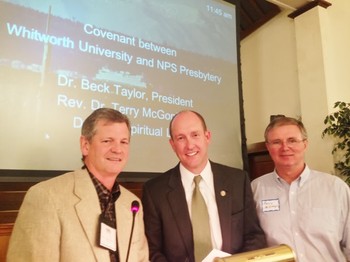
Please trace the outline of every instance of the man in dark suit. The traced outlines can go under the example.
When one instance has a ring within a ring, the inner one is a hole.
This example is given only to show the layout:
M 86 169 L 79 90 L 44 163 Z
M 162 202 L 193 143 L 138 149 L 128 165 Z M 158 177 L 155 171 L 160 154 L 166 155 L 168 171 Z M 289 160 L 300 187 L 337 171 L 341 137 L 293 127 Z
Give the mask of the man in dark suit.
M 211 138 L 211 133 L 207 129 L 205 121 L 199 113 L 192 111 L 181 111 L 170 121 L 170 144 L 180 161 L 178 165 L 159 176 L 146 182 L 144 186 L 143 198 L 145 229 L 150 251 L 150 261 L 196 262 L 200 261 L 214 248 L 231 254 L 254 250 L 266 247 L 265 236 L 259 224 L 252 195 L 249 178 L 244 171 L 212 162 L 208 158 L 208 148 Z M 202 213 L 208 213 L 209 219 L 209 226 L 201 230 L 209 229 L 210 250 L 200 257 L 196 254 L 196 243 L 192 222 L 194 214 L 191 208 L 192 202 L 192 193 L 195 187 L 193 180 L 199 174 L 202 178 L 199 187 L 208 211 Z

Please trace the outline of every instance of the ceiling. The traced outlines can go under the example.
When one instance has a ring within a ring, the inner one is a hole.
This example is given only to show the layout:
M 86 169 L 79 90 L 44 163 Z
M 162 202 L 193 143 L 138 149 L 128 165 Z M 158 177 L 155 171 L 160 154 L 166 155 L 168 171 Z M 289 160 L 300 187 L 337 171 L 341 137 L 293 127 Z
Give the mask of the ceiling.
M 282 11 L 277 5 L 271 3 L 266 0 L 240 0 L 240 39 L 243 39 L 265 23 Z

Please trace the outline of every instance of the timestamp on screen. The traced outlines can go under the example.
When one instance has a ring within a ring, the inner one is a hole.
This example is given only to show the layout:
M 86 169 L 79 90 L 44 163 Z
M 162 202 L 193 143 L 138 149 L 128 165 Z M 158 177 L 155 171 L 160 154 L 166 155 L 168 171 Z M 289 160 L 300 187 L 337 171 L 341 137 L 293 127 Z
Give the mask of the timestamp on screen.
M 214 14 L 218 16 L 221 16 L 227 19 L 233 19 L 233 18 L 232 14 L 225 12 L 222 8 L 211 5 L 206 5 L 206 8 L 208 12 Z

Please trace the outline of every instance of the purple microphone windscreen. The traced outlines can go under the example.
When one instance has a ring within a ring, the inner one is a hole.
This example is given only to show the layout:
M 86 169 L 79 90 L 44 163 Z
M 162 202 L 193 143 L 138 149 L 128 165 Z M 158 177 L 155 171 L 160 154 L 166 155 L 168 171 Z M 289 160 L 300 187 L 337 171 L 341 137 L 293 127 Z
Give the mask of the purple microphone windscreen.
M 133 201 L 131 205 L 131 209 L 132 213 L 137 213 L 139 209 L 139 202 L 135 200 L 136 201 Z

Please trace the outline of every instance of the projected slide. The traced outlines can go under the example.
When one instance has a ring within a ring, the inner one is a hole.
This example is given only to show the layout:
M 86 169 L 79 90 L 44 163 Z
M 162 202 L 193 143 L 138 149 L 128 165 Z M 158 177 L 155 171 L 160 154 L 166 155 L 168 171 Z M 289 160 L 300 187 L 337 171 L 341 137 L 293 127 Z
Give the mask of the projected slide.
M 172 116 L 181 110 L 188 109 L 198 110 L 206 119 L 213 136 L 210 154 L 211 159 L 231 166 L 242 167 L 240 118 L 239 111 L 236 29 L 236 6 L 223 1 L 169 0 L 54 0 L 50 1 L 30 0 L 0 0 L 0 102 L 1 126 L 0 169 L 29 170 L 72 170 L 81 167 L 79 143 L 80 130 L 84 119 L 94 110 L 101 107 L 115 108 L 128 116 L 132 124 L 131 154 L 126 171 L 135 172 L 163 172 L 178 162 L 169 144 L 168 124 Z

